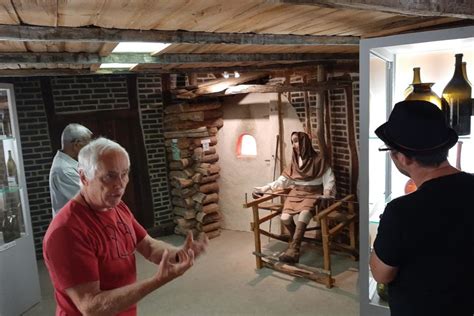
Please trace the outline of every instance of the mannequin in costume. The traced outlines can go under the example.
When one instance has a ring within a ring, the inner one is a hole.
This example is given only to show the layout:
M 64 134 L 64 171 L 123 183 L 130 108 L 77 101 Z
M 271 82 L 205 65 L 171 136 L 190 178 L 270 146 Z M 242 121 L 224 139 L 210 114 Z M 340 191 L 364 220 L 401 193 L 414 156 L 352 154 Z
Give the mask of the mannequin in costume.
M 290 263 L 297 263 L 299 259 L 301 242 L 307 226 L 323 200 L 332 199 L 335 195 L 335 177 L 328 160 L 324 155 L 320 155 L 313 149 L 311 141 L 308 135 L 303 132 L 292 132 L 291 139 L 293 148 L 291 165 L 285 169 L 280 177 L 275 181 L 261 187 L 256 187 L 254 193 L 263 193 L 272 190 L 291 188 L 290 192 L 284 203 L 281 219 L 282 223 L 286 227 L 290 234 L 290 241 L 287 250 L 279 258 L 280 261 Z

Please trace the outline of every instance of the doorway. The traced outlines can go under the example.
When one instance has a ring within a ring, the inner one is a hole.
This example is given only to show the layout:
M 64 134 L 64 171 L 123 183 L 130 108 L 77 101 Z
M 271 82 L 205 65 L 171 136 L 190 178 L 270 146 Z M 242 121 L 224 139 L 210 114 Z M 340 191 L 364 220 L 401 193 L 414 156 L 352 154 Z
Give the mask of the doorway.
M 79 112 L 63 114 L 64 113 L 56 114 L 54 110 L 54 105 L 51 98 L 48 103 L 49 97 L 45 96 L 45 103 L 48 120 L 51 143 L 54 155 L 57 150 L 61 148 L 61 134 L 65 126 L 71 123 L 78 123 L 84 125 L 92 131 L 95 138 L 101 136 L 108 138 L 115 141 L 125 148 L 129 154 L 131 166 L 130 171 L 130 180 L 127 186 L 123 199 L 132 212 L 139 223 L 146 228 L 150 228 L 154 226 L 154 217 L 146 154 L 141 127 L 136 94 L 136 80 L 127 80 L 129 92 L 129 96 L 130 108 L 121 110 L 109 110 L 89 112 Z M 43 94 L 52 94 L 47 82 L 43 86 Z

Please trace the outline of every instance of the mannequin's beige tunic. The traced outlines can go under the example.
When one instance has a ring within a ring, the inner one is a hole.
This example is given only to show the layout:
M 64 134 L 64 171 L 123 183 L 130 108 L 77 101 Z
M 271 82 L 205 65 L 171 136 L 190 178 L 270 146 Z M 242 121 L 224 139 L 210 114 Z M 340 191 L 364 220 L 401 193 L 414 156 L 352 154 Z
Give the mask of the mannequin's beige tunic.
M 335 196 L 335 179 L 334 174 L 331 168 L 328 168 L 322 176 L 309 181 L 293 180 L 282 175 L 275 181 L 268 184 L 273 191 L 280 189 L 291 188 L 289 195 L 286 199 L 284 204 L 283 213 L 293 214 L 297 214 L 304 210 L 310 210 L 315 215 L 316 208 L 315 207 L 317 201 L 317 197 L 326 193 L 326 195 Z

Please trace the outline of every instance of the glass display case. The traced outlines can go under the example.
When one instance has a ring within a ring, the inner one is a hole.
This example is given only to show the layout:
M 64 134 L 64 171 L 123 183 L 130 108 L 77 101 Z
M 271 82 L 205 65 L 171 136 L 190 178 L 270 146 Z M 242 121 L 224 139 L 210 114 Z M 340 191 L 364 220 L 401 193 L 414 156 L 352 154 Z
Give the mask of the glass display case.
M 447 92 L 445 88 L 455 72 L 456 54 L 462 54 L 465 68 L 465 75 L 472 83 L 474 79 L 474 26 L 453 29 L 414 33 L 373 39 L 361 40 L 360 47 L 360 172 L 360 279 L 361 293 L 360 297 L 361 315 L 389 315 L 388 303 L 380 298 L 377 292 L 377 284 L 371 276 L 369 265 L 369 257 L 376 234 L 380 216 L 383 212 L 387 202 L 406 193 L 411 186 L 410 179 L 398 172 L 386 152 L 379 152 L 378 148 L 384 143 L 374 135 L 374 130 L 387 119 L 394 104 L 405 99 L 413 90 L 412 83 L 420 81 L 429 85 L 431 95 L 443 96 Z M 466 172 L 474 173 L 474 138 L 471 133 L 463 132 L 457 145 L 450 150 L 448 159 L 452 165 Z M 473 116 L 470 116 L 471 125 L 474 129 Z M 417 77 L 418 70 L 421 78 Z M 471 108 L 473 95 L 471 94 Z
M 23 214 L 24 212 L 22 200 L 23 193 L 22 187 L 19 182 L 18 155 L 17 139 L 14 134 L 12 128 L 10 103 L 8 90 L 0 89 L 0 140 L 1 144 L 0 149 L 0 251 L 15 245 L 14 241 L 20 238 L 26 234 L 24 218 Z
M 9 84 L 0 84 L 0 213 L 0 310 L 0 315 L 19 315 L 25 311 L 40 300 L 40 292 L 36 260 L 30 214 L 26 189 L 22 157 L 13 86 Z

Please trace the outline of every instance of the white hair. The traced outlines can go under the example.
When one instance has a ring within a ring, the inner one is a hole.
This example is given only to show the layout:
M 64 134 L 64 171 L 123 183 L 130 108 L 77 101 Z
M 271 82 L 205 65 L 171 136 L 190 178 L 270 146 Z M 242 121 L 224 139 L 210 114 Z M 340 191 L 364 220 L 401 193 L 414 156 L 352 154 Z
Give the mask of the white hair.
M 110 151 L 123 153 L 126 157 L 128 161 L 128 165 L 130 166 L 130 161 L 128 153 L 121 145 L 109 139 L 103 137 L 99 137 L 91 142 L 80 150 L 78 157 L 78 169 L 83 171 L 87 179 L 93 179 L 98 168 L 99 161 L 99 157 L 103 154 Z
M 71 123 L 66 126 L 63 131 L 61 137 L 61 142 L 62 148 L 66 147 L 70 144 L 78 140 L 80 141 L 91 137 L 93 133 L 87 128 L 85 126 L 75 123 Z

